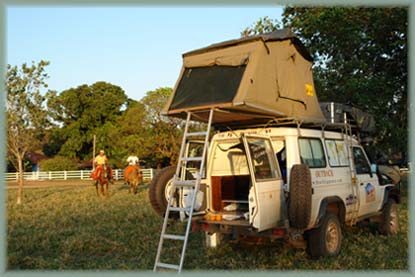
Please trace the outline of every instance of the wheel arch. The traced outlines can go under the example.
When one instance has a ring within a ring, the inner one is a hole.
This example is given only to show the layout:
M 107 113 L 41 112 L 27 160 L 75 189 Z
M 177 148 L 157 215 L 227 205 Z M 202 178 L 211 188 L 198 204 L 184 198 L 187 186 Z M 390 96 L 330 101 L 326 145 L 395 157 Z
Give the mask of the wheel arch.
M 400 191 L 394 186 L 388 186 L 385 188 L 383 201 L 382 206 L 382 207 L 386 204 L 389 198 L 394 199 L 397 204 L 401 203 L 401 198 Z
M 320 203 L 319 210 L 315 224 L 316 222 L 316 227 L 320 225 L 322 219 L 327 212 L 332 213 L 337 215 L 341 224 L 345 223 L 345 214 L 346 210 L 345 205 L 342 199 L 338 196 L 331 196 L 324 198 Z

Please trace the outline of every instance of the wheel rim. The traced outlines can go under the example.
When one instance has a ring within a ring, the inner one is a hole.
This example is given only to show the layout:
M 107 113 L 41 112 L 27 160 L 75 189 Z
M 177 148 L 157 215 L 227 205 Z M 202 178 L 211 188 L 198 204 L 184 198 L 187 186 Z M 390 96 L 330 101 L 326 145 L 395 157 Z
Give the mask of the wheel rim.
M 172 186 L 173 180 L 174 179 L 170 179 L 166 184 L 164 194 L 165 194 L 165 198 L 168 202 L 170 195 L 170 190 Z
M 327 249 L 329 253 L 335 253 L 337 250 L 339 243 L 339 231 L 337 225 L 333 222 L 329 222 L 326 233 L 326 243 Z
M 390 211 L 389 222 L 388 222 L 390 230 L 390 231 L 392 234 L 396 234 L 398 230 L 398 216 L 397 209 L 396 205 L 392 205 Z

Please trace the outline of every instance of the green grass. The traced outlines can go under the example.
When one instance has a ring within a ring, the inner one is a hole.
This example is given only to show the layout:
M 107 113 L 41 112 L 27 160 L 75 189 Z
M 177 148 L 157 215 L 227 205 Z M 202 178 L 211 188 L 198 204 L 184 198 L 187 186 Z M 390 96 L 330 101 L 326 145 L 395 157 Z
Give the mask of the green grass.
M 134 270 L 152 270 L 156 253 L 162 221 L 151 208 L 148 198 L 148 188 L 141 187 L 137 195 L 130 194 L 122 184 L 110 187 L 111 196 L 107 198 L 96 196 L 94 186 L 72 186 L 25 189 L 23 206 L 15 206 L 15 189 L 9 189 L 7 202 L 8 220 L 7 243 L 8 270 L 20 270 L 24 269 L 39 270 L 104 270 L 108 269 L 129 271 Z M 400 207 L 400 231 L 397 236 L 387 237 L 377 234 L 371 226 L 347 228 L 343 230 L 344 238 L 341 252 L 338 257 L 311 260 L 303 250 L 293 249 L 279 241 L 258 245 L 224 243 L 215 249 L 204 248 L 204 236 L 200 233 L 192 233 L 189 240 L 184 267 L 185 270 L 351 270 L 408 270 L 408 218 L 406 196 Z M 183 228 L 183 224 L 175 224 L 173 228 L 178 229 Z M 165 253 L 172 258 L 175 253 Z

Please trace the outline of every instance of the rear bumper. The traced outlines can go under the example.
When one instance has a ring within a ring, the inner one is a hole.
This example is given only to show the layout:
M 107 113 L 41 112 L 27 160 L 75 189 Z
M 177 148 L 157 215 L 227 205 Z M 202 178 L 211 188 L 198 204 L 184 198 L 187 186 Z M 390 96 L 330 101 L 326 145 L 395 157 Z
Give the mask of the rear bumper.
M 234 220 L 230 221 L 224 220 L 218 221 L 202 220 L 198 220 L 192 222 L 192 231 L 197 232 L 201 231 L 209 234 L 218 233 L 232 235 L 233 238 L 236 239 L 241 236 L 257 237 L 261 237 L 273 239 L 281 239 L 286 238 L 288 234 L 288 230 L 285 228 L 275 228 L 260 232 L 259 232 L 248 223 L 250 222 L 243 220 Z

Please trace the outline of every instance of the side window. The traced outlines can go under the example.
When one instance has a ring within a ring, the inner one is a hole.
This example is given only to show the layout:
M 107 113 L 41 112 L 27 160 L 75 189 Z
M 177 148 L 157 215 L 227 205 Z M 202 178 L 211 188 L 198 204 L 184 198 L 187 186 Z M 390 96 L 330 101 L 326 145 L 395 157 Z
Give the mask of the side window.
M 299 138 L 299 141 L 300 155 L 302 163 L 307 165 L 311 168 L 326 167 L 326 162 L 324 153 L 321 141 L 320 139 L 308 138 Z
M 247 138 L 247 141 L 251 158 L 252 160 L 252 164 L 254 168 L 255 179 L 258 181 L 270 179 L 274 179 L 279 177 L 277 165 L 275 161 L 274 154 L 271 144 L 269 140 L 260 139 L 256 138 Z
M 358 174 L 370 174 L 371 170 L 370 171 L 370 166 L 366 157 L 364 154 L 363 150 L 359 147 L 353 147 L 354 160 L 356 172 Z
M 347 149 L 345 144 L 344 141 L 340 140 L 330 140 L 326 139 L 325 141 L 327 152 L 328 157 L 329 165 L 333 167 L 340 166 L 348 166 L 349 162 L 347 154 Z

